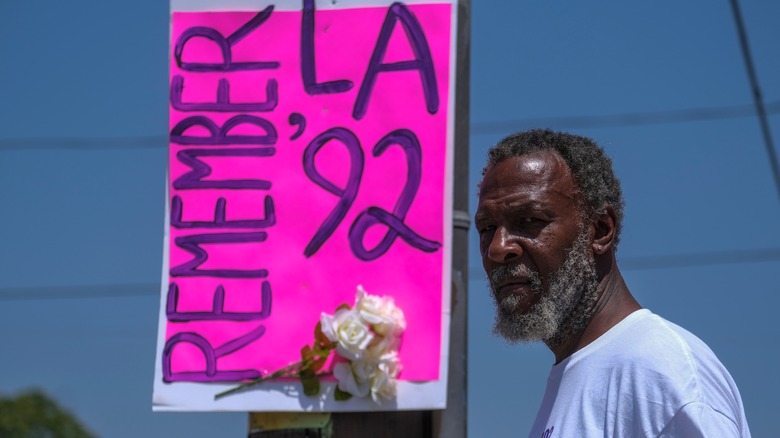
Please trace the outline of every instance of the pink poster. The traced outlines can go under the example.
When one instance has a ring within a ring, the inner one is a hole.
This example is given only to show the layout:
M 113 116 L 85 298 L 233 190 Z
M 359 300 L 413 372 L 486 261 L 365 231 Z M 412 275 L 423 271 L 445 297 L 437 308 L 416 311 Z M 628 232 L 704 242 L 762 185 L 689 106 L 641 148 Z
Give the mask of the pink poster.
M 301 10 L 275 10 L 273 5 L 258 11 L 224 12 L 176 12 L 172 13 L 170 83 L 169 288 L 164 293 L 164 347 L 159 357 L 163 382 L 234 382 L 255 378 L 299 360 L 301 347 L 312 342 L 313 330 L 322 312 L 331 313 L 342 303 L 352 304 L 358 284 L 372 294 L 391 296 L 406 315 L 407 326 L 399 353 L 403 367 L 400 380 L 422 381 L 439 379 L 442 335 L 442 296 L 450 287 L 444 279 L 447 250 L 446 172 L 450 89 L 451 4 L 419 4 L 325 10 L 316 10 L 313 1 L 303 1 Z

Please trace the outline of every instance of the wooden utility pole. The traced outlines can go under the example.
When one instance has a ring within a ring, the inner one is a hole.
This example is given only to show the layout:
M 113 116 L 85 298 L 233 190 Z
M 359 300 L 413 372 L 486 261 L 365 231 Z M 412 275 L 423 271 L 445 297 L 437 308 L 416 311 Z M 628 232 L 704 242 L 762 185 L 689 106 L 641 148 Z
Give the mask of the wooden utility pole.
M 447 408 L 439 411 L 408 411 L 341 413 L 249 413 L 248 438 L 350 438 L 354 437 L 391 438 L 465 438 L 467 434 L 467 317 L 468 251 L 468 233 L 470 229 L 469 197 L 469 136 L 470 26 L 471 0 L 458 0 L 457 47 L 457 86 L 455 94 L 454 171 L 452 286 Z

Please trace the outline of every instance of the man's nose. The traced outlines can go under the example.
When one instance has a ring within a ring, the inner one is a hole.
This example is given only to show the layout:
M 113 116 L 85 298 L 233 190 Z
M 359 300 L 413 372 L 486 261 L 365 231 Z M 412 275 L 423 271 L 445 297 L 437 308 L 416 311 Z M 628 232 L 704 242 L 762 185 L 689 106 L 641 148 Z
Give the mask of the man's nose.
M 491 242 L 488 248 L 487 255 L 494 263 L 508 263 L 515 258 L 519 258 L 522 254 L 522 249 L 519 243 L 519 239 L 515 236 L 509 230 L 504 227 L 499 227 L 494 234 Z

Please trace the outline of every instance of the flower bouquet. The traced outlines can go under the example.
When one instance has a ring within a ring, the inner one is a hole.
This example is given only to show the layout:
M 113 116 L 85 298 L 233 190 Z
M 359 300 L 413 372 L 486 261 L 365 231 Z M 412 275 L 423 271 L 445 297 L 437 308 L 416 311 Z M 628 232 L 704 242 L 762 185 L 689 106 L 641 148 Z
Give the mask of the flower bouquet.
M 320 377 L 333 375 L 338 382 L 334 394 L 335 400 L 347 400 L 353 396 L 364 397 L 370 395 L 373 401 L 379 404 L 383 401 L 395 398 L 397 378 L 402 368 L 398 355 L 402 335 L 406 327 L 406 322 L 402 311 L 390 297 L 371 295 L 358 285 L 354 306 L 343 304 L 337 308 L 333 315 L 322 313 L 320 320 L 315 327 L 313 344 L 304 346 L 301 350 L 301 360 L 268 375 L 239 385 L 216 395 L 217 399 L 269 380 L 281 378 L 297 378 L 301 380 L 305 395 L 316 396 L 320 393 Z M 323 370 L 335 350 L 330 372 Z

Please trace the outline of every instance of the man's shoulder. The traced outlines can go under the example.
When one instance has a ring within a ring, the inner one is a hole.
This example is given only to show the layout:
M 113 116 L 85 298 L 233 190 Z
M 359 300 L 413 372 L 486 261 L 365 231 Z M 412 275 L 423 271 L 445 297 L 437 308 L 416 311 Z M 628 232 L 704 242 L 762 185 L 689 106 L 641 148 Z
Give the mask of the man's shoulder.
M 724 367 L 713 351 L 703 340 L 684 328 L 648 311 L 643 317 L 638 319 L 625 335 L 620 344 L 613 347 L 618 349 L 617 356 L 631 363 L 652 369 L 667 375 L 681 374 L 699 377 L 703 373 L 727 373 Z
M 646 309 L 641 309 L 629 315 L 589 345 L 574 355 L 576 360 L 586 360 L 590 362 L 604 360 L 609 364 L 620 366 L 636 364 L 651 366 L 668 366 L 672 364 L 666 359 L 671 358 L 685 362 L 700 350 L 705 353 L 711 353 L 704 343 L 689 332 Z
M 692 361 L 700 355 L 709 356 L 713 354 L 707 345 L 692 333 L 677 325 L 647 310 L 624 333 L 618 345 L 612 347 L 625 352 L 621 355 L 643 363 L 656 364 L 660 366 L 672 365 L 670 359 L 685 366 L 692 366 Z
M 553 368 L 541 412 L 544 421 L 537 421 L 541 431 L 553 424 L 562 431 L 565 423 L 572 430 L 587 430 L 590 424 L 608 436 L 638 436 L 649 430 L 657 436 L 675 417 L 684 420 L 687 413 L 699 414 L 706 411 L 692 409 L 698 406 L 706 406 L 709 410 L 723 415 L 728 425 L 740 425 L 741 430 L 747 430 L 739 394 L 729 374 L 704 342 L 686 330 L 646 310 L 641 310 L 631 314 L 595 341 Z
M 627 317 L 626 326 L 621 329 L 618 324 L 616 333 L 612 336 L 609 330 L 605 335 L 605 346 L 602 358 L 615 366 L 658 378 L 673 379 L 684 379 L 686 386 L 691 377 L 698 377 L 703 368 L 715 368 L 726 371 L 713 352 L 702 340 L 687 330 L 647 310 L 643 309 Z
M 631 392 L 640 392 L 647 396 L 667 399 L 671 397 L 681 404 L 696 402 L 702 402 L 718 406 L 735 407 L 739 399 L 738 390 L 731 376 L 712 350 L 699 338 L 684 328 L 648 311 L 644 310 L 623 330 L 612 339 L 608 339 L 608 345 L 598 361 L 603 361 L 613 383 L 621 382 L 624 389 L 631 388 Z

